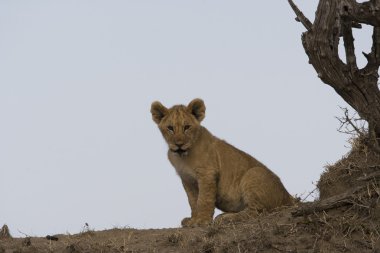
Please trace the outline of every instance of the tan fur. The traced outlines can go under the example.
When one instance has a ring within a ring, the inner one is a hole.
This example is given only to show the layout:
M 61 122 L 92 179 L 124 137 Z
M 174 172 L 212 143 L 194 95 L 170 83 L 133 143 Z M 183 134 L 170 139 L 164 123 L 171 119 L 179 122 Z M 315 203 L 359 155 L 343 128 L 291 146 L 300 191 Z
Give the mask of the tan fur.
M 293 204 L 293 199 L 286 190 L 278 177 L 264 165 L 251 156 L 214 136 L 204 127 L 199 124 L 205 116 L 205 105 L 201 99 L 194 99 L 188 106 L 178 105 L 168 109 L 159 102 L 152 102 L 151 113 L 169 147 L 168 157 L 181 179 L 188 198 L 191 209 L 191 217 L 182 220 L 182 226 L 196 226 L 208 224 L 212 222 L 215 207 L 225 212 L 216 218 L 216 222 L 238 221 L 253 217 L 265 210 L 269 211 L 280 206 Z

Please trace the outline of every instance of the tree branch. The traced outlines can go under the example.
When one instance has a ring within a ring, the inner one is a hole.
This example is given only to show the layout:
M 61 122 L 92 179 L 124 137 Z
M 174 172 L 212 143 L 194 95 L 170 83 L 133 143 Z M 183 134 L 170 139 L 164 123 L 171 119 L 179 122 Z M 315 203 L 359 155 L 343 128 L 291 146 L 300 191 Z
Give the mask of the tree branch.
M 341 17 L 348 17 L 356 23 L 362 23 L 373 26 L 380 26 L 380 0 L 371 0 L 363 3 L 359 3 L 355 0 L 340 0 L 340 9 L 342 10 Z
M 310 31 L 312 28 L 312 24 L 309 20 L 299 9 L 292 0 L 288 0 L 289 3 L 291 7 L 297 16 L 296 21 L 301 22 L 308 31 Z
M 380 171 L 376 171 L 367 175 L 363 175 L 356 180 L 362 183 L 359 185 L 344 192 L 340 194 L 318 201 L 310 203 L 305 203 L 297 208 L 297 209 L 291 212 L 293 217 L 302 216 L 324 211 L 331 209 L 349 205 L 353 205 L 357 204 L 357 200 L 366 195 L 370 197 L 380 197 L 377 185 L 377 182 L 379 182 L 380 176 Z
M 322 200 L 318 202 L 308 203 L 298 208 L 294 211 L 291 212 L 292 216 L 294 217 L 306 215 L 311 214 L 318 212 L 326 211 L 330 209 L 336 208 L 347 205 L 352 205 L 352 201 L 354 194 L 364 189 L 366 187 L 362 185 L 359 186 L 349 191 L 348 191 L 338 195 L 333 196 L 329 198 Z
M 374 27 L 373 30 L 372 41 L 372 45 L 371 52 L 367 54 L 368 53 L 363 52 L 363 54 L 366 58 L 368 62 L 366 66 L 362 69 L 363 74 L 366 75 L 371 74 L 379 69 L 380 63 L 380 27 Z
M 354 74 L 358 69 L 356 61 L 355 51 L 353 34 L 352 33 L 352 27 L 351 22 L 343 22 L 342 27 L 342 31 L 345 49 L 346 55 L 346 62 L 350 69 L 352 74 Z
M 374 27 L 373 34 L 373 41 L 372 52 L 374 53 L 376 61 L 379 68 L 380 62 L 380 26 L 378 27 Z

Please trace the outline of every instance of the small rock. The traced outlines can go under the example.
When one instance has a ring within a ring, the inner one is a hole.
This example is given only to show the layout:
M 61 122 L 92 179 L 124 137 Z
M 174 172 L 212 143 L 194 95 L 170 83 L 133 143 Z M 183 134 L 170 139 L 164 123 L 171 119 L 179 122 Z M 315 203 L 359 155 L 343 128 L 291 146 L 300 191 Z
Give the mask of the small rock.
M 47 240 L 54 241 L 58 241 L 58 237 L 54 236 L 47 235 L 46 238 Z

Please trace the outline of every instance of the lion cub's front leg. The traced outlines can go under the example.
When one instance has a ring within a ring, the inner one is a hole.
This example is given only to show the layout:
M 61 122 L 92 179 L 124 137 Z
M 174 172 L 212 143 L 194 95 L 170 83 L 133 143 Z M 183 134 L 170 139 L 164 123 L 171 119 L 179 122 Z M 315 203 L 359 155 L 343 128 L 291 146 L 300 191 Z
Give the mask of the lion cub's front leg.
M 187 195 L 189 204 L 190 204 L 191 210 L 191 217 L 187 217 L 182 220 L 181 225 L 184 226 L 188 226 L 188 224 L 191 220 L 191 219 L 196 217 L 197 213 L 197 207 L 198 191 L 198 187 L 196 182 L 194 181 L 192 182 L 182 179 L 182 183 Z
M 193 196 L 194 191 L 193 189 L 189 189 L 188 185 L 184 184 L 185 189 L 188 195 L 190 205 L 192 210 L 192 214 L 191 218 L 186 218 L 182 220 L 182 226 L 196 226 L 209 225 L 212 221 L 214 213 L 216 196 L 216 190 L 217 188 L 216 183 L 216 179 L 212 171 L 208 171 L 204 169 L 197 173 L 197 186 L 198 194 L 197 198 Z

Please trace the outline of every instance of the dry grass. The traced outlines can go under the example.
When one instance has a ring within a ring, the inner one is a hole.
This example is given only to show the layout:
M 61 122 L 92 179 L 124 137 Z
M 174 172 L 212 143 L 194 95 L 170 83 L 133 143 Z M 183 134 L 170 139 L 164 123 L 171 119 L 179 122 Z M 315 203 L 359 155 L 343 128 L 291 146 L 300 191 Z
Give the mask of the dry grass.
M 371 150 L 364 144 L 366 136 L 350 140 L 352 148 L 351 151 L 335 164 L 326 166 L 325 171 L 323 172 L 317 185 L 320 195 L 320 199 L 323 199 L 342 193 L 351 188 L 362 184 L 360 178 L 380 171 L 380 158 L 379 154 Z
M 11 234 L 10 234 L 8 226 L 5 224 L 4 224 L 0 231 L 0 239 L 5 239 L 12 238 Z

